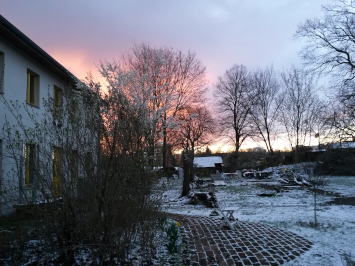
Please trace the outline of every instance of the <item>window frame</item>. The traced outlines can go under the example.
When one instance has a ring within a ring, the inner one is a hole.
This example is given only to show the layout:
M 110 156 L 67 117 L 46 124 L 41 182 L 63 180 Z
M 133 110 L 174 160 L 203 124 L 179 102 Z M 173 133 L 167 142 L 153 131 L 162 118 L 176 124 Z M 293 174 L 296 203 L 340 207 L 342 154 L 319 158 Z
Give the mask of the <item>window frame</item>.
M 55 85 L 53 87 L 53 115 L 54 119 L 60 119 L 61 117 L 61 108 L 63 103 L 62 90 L 62 89 Z
M 58 108 L 62 106 L 62 89 L 55 85 L 53 87 L 53 106 L 54 108 Z
M 27 72 L 27 88 L 26 103 L 37 107 L 39 106 L 39 75 L 32 71 L 28 69 Z M 33 89 L 33 100 L 32 102 L 31 92 Z M 31 83 L 31 77 L 33 80 L 33 86 Z
M 70 98 L 69 107 L 69 111 L 68 118 L 69 116 L 69 120 L 72 124 L 73 123 L 77 121 L 78 114 L 77 116 L 78 109 L 79 103 L 78 105 L 78 101 L 74 96 L 71 100 Z
M 32 187 L 34 183 L 35 179 L 36 163 L 36 144 L 32 143 L 26 143 L 25 146 L 25 186 L 28 187 Z

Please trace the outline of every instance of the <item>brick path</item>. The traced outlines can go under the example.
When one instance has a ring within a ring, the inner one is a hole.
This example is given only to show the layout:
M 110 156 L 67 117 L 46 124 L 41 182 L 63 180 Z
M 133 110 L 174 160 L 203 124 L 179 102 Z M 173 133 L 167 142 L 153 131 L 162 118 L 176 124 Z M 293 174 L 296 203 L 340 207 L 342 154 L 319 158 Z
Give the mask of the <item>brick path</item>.
M 191 259 L 184 260 L 187 265 L 279 265 L 294 259 L 301 254 L 305 252 L 311 247 L 312 243 L 305 239 L 290 232 L 284 231 L 272 226 L 256 223 L 239 221 L 235 223 L 233 230 L 225 229 L 220 229 L 221 217 L 188 216 L 172 214 L 167 215 L 181 224 L 181 231 L 183 239 L 185 253 L 191 249 Z

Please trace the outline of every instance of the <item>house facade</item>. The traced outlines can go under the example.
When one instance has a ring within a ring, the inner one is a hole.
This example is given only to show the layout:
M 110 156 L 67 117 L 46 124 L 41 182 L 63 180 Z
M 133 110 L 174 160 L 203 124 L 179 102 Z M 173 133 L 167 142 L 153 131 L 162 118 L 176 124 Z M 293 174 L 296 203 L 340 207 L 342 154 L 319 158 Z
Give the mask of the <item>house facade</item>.
M 52 97 L 54 100 L 54 105 L 60 105 L 62 91 L 64 88 L 73 87 L 75 83 L 75 77 L 65 68 L 8 21 L 0 15 L 0 131 L 0 214 L 5 215 L 12 211 L 14 205 L 23 204 L 26 197 L 29 198 L 35 198 L 37 194 L 33 170 L 38 158 L 38 143 L 27 140 L 20 144 L 23 148 L 19 156 L 20 160 L 15 160 L 10 148 L 13 143 L 9 143 L 8 131 L 6 131 L 6 127 L 16 125 L 16 116 L 22 118 L 23 126 L 30 128 L 34 125 L 28 114 L 32 113 L 40 117 L 46 112 L 45 103 L 45 98 Z M 55 162 L 59 160 L 58 154 L 54 150 L 53 155 L 53 172 L 55 172 Z M 48 182 L 56 183 L 55 179 Z

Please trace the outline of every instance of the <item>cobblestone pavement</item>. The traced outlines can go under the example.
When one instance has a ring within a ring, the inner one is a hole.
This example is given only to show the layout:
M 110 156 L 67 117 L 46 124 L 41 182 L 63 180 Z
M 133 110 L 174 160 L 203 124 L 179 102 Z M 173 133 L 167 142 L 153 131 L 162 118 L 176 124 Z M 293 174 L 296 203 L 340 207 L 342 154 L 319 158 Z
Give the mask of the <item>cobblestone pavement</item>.
M 185 247 L 184 252 L 191 250 L 191 254 L 190 259 L 185 260 L 186 265 L 279 265 L 292 260 L 309 249 L 313 243 L 293 233 L 281 230 L 275 227 L 259 223 L 245 222 L 238 221 L 234 223 L 234 230 L 220 228 L 221 218 L 217 217 L 191 216 L 172 214 L 167 215 L 181 224 L 181 231 Z

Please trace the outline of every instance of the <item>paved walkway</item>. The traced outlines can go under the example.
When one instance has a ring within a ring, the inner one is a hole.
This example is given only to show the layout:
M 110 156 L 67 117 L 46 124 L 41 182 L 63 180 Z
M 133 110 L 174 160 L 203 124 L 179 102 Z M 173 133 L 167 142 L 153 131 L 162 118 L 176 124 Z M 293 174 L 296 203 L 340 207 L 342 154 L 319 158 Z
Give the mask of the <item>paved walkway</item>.
M 181 223 L 181 232 L 183 237 L 184 253 L 191 251 L 190 259 L 185 259 L 186 265 L 279 265 L 294 259 L 301 254 L 305 252 L 311 247 L 312 243 L 305 239 L 290 232 L 284 231 L 272 226 L 256 223 L 239 221 L 235 223 L 233 230 L 225 229 L 220 229 L 221 217 L 188 216 L 173 214 L 167 216 Z

